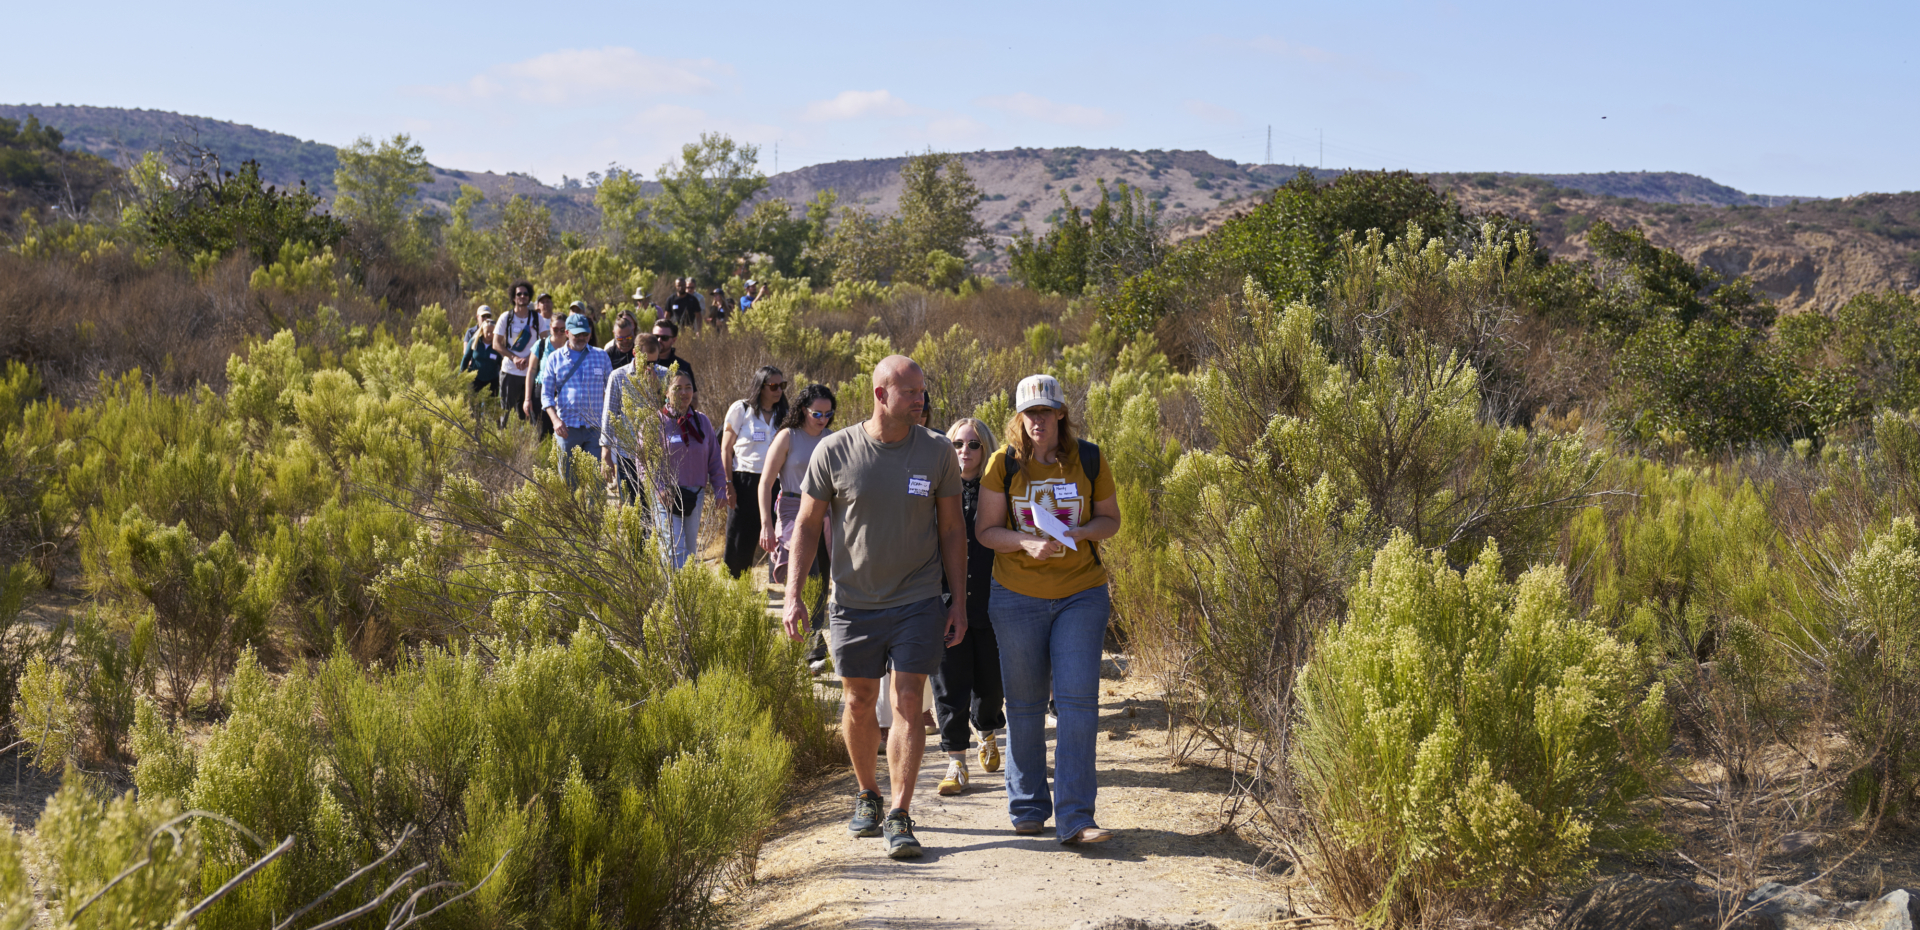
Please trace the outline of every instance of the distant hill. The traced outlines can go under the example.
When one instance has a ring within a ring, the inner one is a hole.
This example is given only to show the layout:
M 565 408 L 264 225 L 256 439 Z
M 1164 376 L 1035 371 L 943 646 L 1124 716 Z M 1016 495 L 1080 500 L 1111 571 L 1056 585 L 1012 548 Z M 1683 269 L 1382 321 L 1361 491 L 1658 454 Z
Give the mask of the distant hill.
M 235 167 L 249 158 L 262 164 L 262 178 L 275 185 L 290 186 L 302 181 L 331 199 L 336 162 L 335 147 L 237 123 L 158 110 L 78 106 L 0 105 L 0 117 L 22 120 L 30 114 L 65 133 L 67 146 L 87 151 L 124 167 L 138 160 L 145 151 L 167 151 L 179 140 L 217 151 L 225 164 Z
M 1503 214 L 1530 222 L 1538 237 L 1537 245 L 1551 255 L 1576 261 L 1591 259 L 1585 232 L 1598 220 L 1645 231 L 1650 240 L 1726 277 L 1751 276 L 1758 289 L 1785 312 L 1834 309 L 1858 293 L 1891 290 L 1920 295 L 1920 192 L 1889 194 L 1873 193 L 1827 199 L 1741 195 L 1745 200 L 1728 204 L 1650 199 L 1657 192 L 1671 197 L 1704 196 L 1712 182 L 1690 175 L 1585 175 L 1453 174 L 1429 176 L 1436 187 L 1451 191 L 1470 212 Z M 1259 197 L 1218 207 L 1174 230 L 1175 240 L 1205 234 L 1264 200 Z M 1598 193 L 1551 181 L 1549 176 L 1581 180 L 1623 178 L 1647 198 Z
M 1837 200 L 1746 193 L 1697 175 L 1671 172 L 1615 172 L 1584 174 L 1477 173 L 1432 174 L 1434 184 L 1454 191 L 1469 208 L 1508 212 L 1535 222 L 1545 247 L 1558 256 L 1585 257 L 1584 230 L 1595 218 L 1646 228 L 1655 241 L 1730 275 L 1749 273 L 1786 309 L 1832 306 L 1863 289 L 1920 290 L 1920 194 L 1870 194 Z M 1005 243 L 1024 228 L 1042 234 L 1060 214 L 1062 193 L 1077 210 L 1090 210 L 1098 200 L 1098 179 L 1135 185 L 1161 207 L 1163 220 L 1175 240 L 1202 234 L 1305 169 L 1322 181 L 1338 176 L 1339 170 L 1239 163 L 1199 151 L 1129 150 L 1062 147 L 960 153 L 986 197 L 979 214 L 999 245 L 986 268 L 1005 271 Z M 330 200 L 336 159 L 334 146 L 235 123 L 162 111 L 76 106 L 0 105 L 0 117 L 22 120 L 30 113 L 66 134 L 66 145 L 123 164 L 183 139 L 216 150 L 229 165 L 255 158 L 268 181 L 286 186 L 303 180 Z M 781 198 L 798 207 L 826 188 L 837 190 L 841 206 L 890 215 L 897 207 L 904 156 L 818 164 L 772 176 L 763 198 Z M 561 230 L 590 231 L 599 225 L 591 187 L 550 187 L 525 174 L 435 168 L 433 182 L 421 192 L 428 204 L 449 210 L 463 183 L 483 190 L 492 210 L 517 193 L 548 206 Z
M 165 111 L 82 106 L 0 105 L 0 117 L 21 120 L 30 114 L 65 133 L 67 147 L 93 153 L 124 167 L 148 151 L 170 152 L 178 142 L 190 143 L 216 152 L 230 169 L 249 159 L 260 163 L 263 181 L 285 187 L 303 182 L 330 202 L 336 191 L 332 180 L 337 166 L 336 147 L 238 123 Z M 590 192 L 564 191 L 544 185 L 525 175 L 451 169 L 434 166 L 434 180 L 420 192 L 430 205 L 449 210 L 462 183 L 482 189 L 494 206 L 515 194 L 523 194 L 548 205 L 562 229 L 589 229 L 597 226 L 597 214 L 592 210 Z

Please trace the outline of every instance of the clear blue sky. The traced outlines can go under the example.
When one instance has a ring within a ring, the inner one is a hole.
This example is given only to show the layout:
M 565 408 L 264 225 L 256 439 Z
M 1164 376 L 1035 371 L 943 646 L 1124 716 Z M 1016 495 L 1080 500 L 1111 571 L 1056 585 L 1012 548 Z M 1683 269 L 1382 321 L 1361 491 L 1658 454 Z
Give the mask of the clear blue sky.
M 1645 2 L 1106 3 L 713 3 L 587 4 L 564 2 L 245 4 L 216 0 L 198 5 L 21 3 L 4 15 L 15 49 L 0 81 L 0 101 L 158 108 L 242 122 L 332 144 L 408 131 L 440 166 L 530 172 L 550 183 L 618 163 L 650 173 L 703 130 L 761 144 L 763 170 L 779 167 L 919 151 L 1061 146 L 1200 149 L 1243 162 L 1263 160 L 1270 124 L 1275 162 L 1316 163 L 1339 167 L 1566 172 L 1661 170 L 1694 172 L 1751 192 L 1826 196 L 1920 188 L 1920 3 Z

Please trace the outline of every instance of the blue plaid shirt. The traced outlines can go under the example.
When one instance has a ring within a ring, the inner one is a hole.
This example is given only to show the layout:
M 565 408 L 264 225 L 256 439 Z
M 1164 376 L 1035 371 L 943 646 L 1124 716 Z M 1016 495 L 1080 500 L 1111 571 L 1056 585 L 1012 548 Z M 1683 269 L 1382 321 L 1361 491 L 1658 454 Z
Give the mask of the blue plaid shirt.
M 563 424 L 570 428 L 584 427 L 597 429 L 601 424 L 607 385 L 612 368 L 607 352 L 597 347 L 590 346 L 577 352 L 569 348 L 556 349 L 544 357 L 538 375 L 543 409 L 557 407 Z

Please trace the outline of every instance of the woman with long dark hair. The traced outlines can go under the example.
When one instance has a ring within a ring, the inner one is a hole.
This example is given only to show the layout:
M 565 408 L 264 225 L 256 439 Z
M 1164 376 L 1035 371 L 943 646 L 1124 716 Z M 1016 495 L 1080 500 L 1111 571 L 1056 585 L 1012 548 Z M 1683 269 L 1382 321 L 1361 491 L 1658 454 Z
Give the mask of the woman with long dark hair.
M 787 380 L 781 370 L 771 365 L 759 368 L 749 395 L 734 402 L 725 413 L 722 443 L 723 468 L 730 474 L 733 492 L 728 498 L 731 509 L 725 535 L 724 562 L 731 576 L 736 578 L 751 567 L 762 532 L 761 513 L 750 502 L 756 499 L 767 453 L 781 424 L 787 417 L 789 406 L 786 396 Z
M 771 556 L 770 580 L 783 585 L 804 583 L 807 576 L 829 577 L 831 547 L 821 545 L 813 565 L 795 573 L 788 564 L 789 545 L 801 502 L 799 490 L 815 447 L 830 431 L 837 403 L 831 388 L 814 383 L 802 391 L 783 419 L 782 426 L 767 449 L 757 490 L 761 523 L 760 544 Z M 816 673 L 824 664 L 828 647 L 820 628 L 825 616 L 825 584 L 812 614 L 813 633 L 807 661 Z

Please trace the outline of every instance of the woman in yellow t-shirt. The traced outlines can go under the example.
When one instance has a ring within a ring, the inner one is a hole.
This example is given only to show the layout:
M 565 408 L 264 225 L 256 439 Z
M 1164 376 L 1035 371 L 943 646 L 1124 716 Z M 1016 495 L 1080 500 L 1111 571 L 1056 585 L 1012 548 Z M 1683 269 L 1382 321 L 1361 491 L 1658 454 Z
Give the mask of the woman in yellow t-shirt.
M 981 479 L 976 526 L 977 540 L 996 553 L 988 612 L 999 643 L 1008 730 L 1006 777 L 1010 816 L 1016 834 L 1039 834 L 1052 815 L 1057 839 L 1067 845 L 1104 842 L 1113 836 L 1094 821 L 1097 784 L 1094 767 L 1099 675 L 1110 604 L 1106 574 L 1093 544 L 1117 534 L 1121 525 L 1113 480 L 1091 443 L 1076 442 L 1060 384 L 1048 375 L 1023 378 L 1015 393 L 1016 412 L 1006 427 L 1007 445 L 992 456 Z M 1048 789 L 1045 745 L 1045 713 L 1051 687 L 1058 722 L 1053 785 Z

